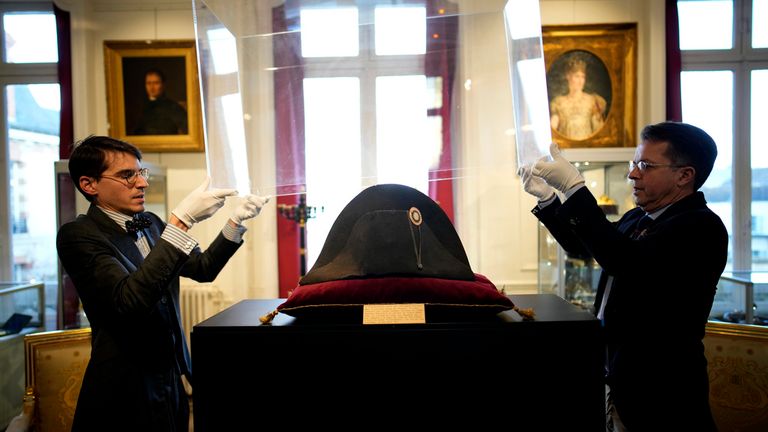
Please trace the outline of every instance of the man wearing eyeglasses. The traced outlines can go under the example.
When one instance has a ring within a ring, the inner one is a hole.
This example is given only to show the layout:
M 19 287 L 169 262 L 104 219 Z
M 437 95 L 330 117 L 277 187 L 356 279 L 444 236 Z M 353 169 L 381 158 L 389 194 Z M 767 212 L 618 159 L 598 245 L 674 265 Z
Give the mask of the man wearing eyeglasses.
M 57 236 L 57 248 L 62 264 L 73 281 L 92 327 L 92 352 L 80 392 L 72 431 L 106 430 L 133 431 L 146 430 L 187 431 L 189 408 L 181 377 L 185 376 L 191 383 L 191 363 L 179 312 L 179 275 L 202 282 L 212 281 L 242 243 L 243 221 L 257 216 L 268 198 L 250 195 L 243 200 L 218 236 L 203 253 L 188 232 L 193 225 L 210 217 L 224 204 L 226 198 L 237 193 L 232 189 L 208 189 L 208 179 L 179 203 L 166 223 L 156 215 L 144 212 L 145 194 L 149 176 L 147 169 L 141 167 L 141 152 L 131 144 L 104 136 L 91 136 L 76 145 L 69 162 L 70 175 L 78 190 L 92 203 L 87 213 L 62 226 Z
M 616 223 L 609 222 L 588 189 L 580 172 L 561 155 L 556 145 L 551 146 L 551 160 L 542 159 L 532 166 L 520 169 L 524 190 L 540 199 L 533 211 L 567 252 L 592 255 L 603 269 L 595 302 L 596 315 L 602 321 L 606 346 L 607 423 L 614 430 L 646 431 L 651 430 L 716 430 L 708 402 L 708 375 L 702 340 L 718 282 L 727 260 L 728 234 L 720 218 L 707 207 L 704 195 L 699 190 L 711 172 L 717 153 L 716 144 L 706 132 L 692 125 L 673 122 L 645 126 L 628 175 L 636 208 L 629 211 Z M 561 202 L 554 190 L 564 193 L 565 201 Z

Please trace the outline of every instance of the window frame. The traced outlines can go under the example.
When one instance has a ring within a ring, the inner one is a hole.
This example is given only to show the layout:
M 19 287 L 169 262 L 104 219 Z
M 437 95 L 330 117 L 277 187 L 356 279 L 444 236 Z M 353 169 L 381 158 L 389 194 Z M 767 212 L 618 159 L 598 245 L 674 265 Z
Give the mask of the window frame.
M 422 75 L 424 70 L 425 54 L 401 55 L 376 55 L 374 43 L 374 10 L 379 4 L 375 2 L 358 3 L 359 52 L 357 56 L 341 57 L 303 57 L 305 78 L 357 77 L 360 83 L 361 141 L 361 168 L 363 173 L 376 171 L 376 83 L 377 76 L 391 76 Z M 414 6 L 418 4 L 403 3 L 404 6 Z
M 8 144 L 9 140 L 6 108 L 8 103 L 6 88 L 10 85 L 43 84 L 59 84 L 58 75 L 58 62 L 48 63 L 5 63 L 5 37 L 4 20 L 0 19 L 0 89 L 2 93 L 2 99 L 0 105 L 0 215 L 6 215 L 0 218 L 0 244 L 7 245 L 0 248 L 0 280 L 13 280 L 12 221 L 10 210 L 10 158 Z M 0 2 L 0 18 L 9 12 L 49 12 L 53 14 L 53 2 L 29 2 L 25 3 L 17 2 L 10 3 Z
M 752 14 L 752 0 L 733 0 L 733 48 L 726 50 L 681 50 L 682 71 L 727 70 L 733 72 L 733 101 L 734 111 L 732 116 L 733 136 L 731 176 L 732 180 L 732 216 L 733 224 L 731 228 L 733 257 L 732 266 L 735 271 L 752 269 L 752 214 L 751 203 L 752 199 L 751 150 L 751 70 L 768 68 L 768 48 L 752 48 L 751 18 Z
M 393 5 L 379 0 L 355 2 L 358 9 L 358 56 L 302 57 L 304 72 L 304 79 L 342 77 L 350 77 L 359 79 L 360 93 L 360 168 L 363 176 L 360 180 L 362 188 L 379 182 L 376 178 L 366 179 L 365 173 L 377 172 L 378 156 L 377 158 L 376 79 L 381 76 L 395 76 L 424 75 L 425 54 L 391 55 L 377 55 L 375 49 L 375 10 L 376 6 L 428 7 L 424 1 L 407 1 Z M 307 222 L 307 229 L 311 228 L 312 220 Z M 308 4 L 307 8 L 317 7 Z M 308 267 L 313 263 L 307 262 Z M 319 2 L 317 8 L 323 3 Z

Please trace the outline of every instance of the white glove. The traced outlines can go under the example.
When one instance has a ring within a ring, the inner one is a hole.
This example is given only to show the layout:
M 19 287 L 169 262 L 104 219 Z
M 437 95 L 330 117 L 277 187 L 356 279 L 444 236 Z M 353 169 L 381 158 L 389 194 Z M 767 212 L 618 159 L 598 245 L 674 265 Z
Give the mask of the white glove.
M 532 175 L 530 166 L 527 166 L 518 168 L 518 174 L 521 178 L 524 190 L 537 198 L 539 202 L 547 201 L 553 197 L 555 193 L 554 189 L 545 182 L 542 178 Z
M 271 196 L 260 196 L 251 194 L 244 197 L 243 201 L 235 210 L 230 219 L 237 225 L 241 225 L 243 221 L 254 217 L 258 216 L 263 206 L 270 200 Z
M 180 202 L 172 212 L 181 221 L 190 229 L 196 223 L 204 220 L 212 216 L 217 210 L 223 206 L 227 196 L 231 196 L 237 193 L 236 189 L 213 189 L 207 190 L 210 183 L 210 177 L 207 177 L 203 183 Z
M 584 184 L 585 181 L 581 173 L 566 159 L 561 154 L 557 144 L 553 143 L 550 146 L 551 162 L 546 157 L 542 158 L 534 164 L 531 171 L 534 176 L 541 177 L 551 186 L 563 193 L 580 184 Z

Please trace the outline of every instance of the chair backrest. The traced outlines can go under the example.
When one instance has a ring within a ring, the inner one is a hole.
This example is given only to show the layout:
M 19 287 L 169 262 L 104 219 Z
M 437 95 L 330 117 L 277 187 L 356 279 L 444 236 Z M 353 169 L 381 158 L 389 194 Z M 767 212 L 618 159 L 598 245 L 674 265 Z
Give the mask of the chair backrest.
M 758 326 L 708 322 L 704 340 L 710 383 L 710 403 L 719 431 L 768 431 L 768 365 L 768 327 Z
M 36 430 L 41 432 L 62 431 L 70 431 L 83 378 L 91 353 L 91 328 L 84 329 L 54 331 L 30 334 L 25 337 L 26 383 L 26 397 L 33 397 L 35 401 L 34 423 Z

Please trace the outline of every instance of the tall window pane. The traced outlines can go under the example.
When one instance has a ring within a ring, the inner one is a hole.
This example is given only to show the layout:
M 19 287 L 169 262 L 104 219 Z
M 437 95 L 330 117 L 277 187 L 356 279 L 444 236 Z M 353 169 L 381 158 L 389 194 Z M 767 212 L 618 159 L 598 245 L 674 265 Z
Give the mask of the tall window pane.
M 46 314 L 55 316 L 58 282 L 55 244 L 56 232 L 55 208 L 54 161 L 59 160 L 59 121 L 60 101 L 59 84 L 35 84 L 31 85 L 10 85 L 5 87 L 9 158 L 11 243 L 13 280 L 43 282 L 46 287 Z
M 768 116 L 768 101 L 765 97 L 768 92 L 768 70 L 753 70 L 751 74 L 751 157 L 752 179 L 752 270 L 768 270 L 768 127 L 765 120 Z
M 5 61 L 9 63 L 50 63 L 58 61 L 56 24 L 54 15 L 49 12 L 44 13 L 32 12 L 3 13 Z
M 710 208 L 721 217 L 732 238 L 733 225 L 732 214 L 732 189 L 733 107 L 733 73 L 729 71 L 688 71 L 681 74 L 681 84 L 683 121 L 700 127 L 712 136 L 718 147 L 718 155 L 712 172 L 701 190 L 705 193 Z M 732 241 L 729 241 L 728 267 L 732 266 Z
M 375 12 L 375 51 L 377 55 L 405 55 L 424 54 L 426 50 L 426 9 L 422 7 L 376 7 Z
M 385 76 L 376 78 L 376 116 L 377 132 L 376 145 L 378 182 L 405 184 L 428 194 L 428 172 L 433 158 L 429 151 L 435 148 L 429 145 L 427 138 L 427 111 L 425 101 L 427 93 L 427 81 L 424 75 L 412 76 Z
M 306 193 L 307 205 L 323 208 L 316 217 L 307 221 L 307 270 L 313 265 L 324 243 L 331 226 L 343 208 L 360 190 L 361 176 L 360 82 L 356 77 L 337 77 L 335 78 L 312 78 L 304 79 L 305 141 L 305 171 L 307 188 Z
M 733 48 L 733 2 L 729 0 L 719 0 L 715 1 L 703 0 L 694 1 L 680 0 L 678 4 L 680 43 L 681 50 L 708 50 L 729 49 Z
M 301 9 L 300 13 L 301 29 L 301 40 L 302 56 L 307 57 L 342 57 L 357 56 L 359 52 L 358 19 L 358 8 L 313 9 Z
M 752 23 L 752 48 L 768 48 L 768 0 L 753 0 Z

